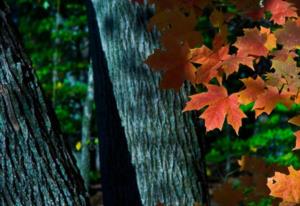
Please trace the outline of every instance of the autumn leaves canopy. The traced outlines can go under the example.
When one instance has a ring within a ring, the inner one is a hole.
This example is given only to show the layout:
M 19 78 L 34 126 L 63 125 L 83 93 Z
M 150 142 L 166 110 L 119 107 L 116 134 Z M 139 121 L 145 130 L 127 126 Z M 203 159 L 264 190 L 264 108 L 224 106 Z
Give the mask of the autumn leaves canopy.
M 296 5 L 291 2 L 280 0 L 265 0 L 262 5 L 260 0 L 245 1 L 233 0 L 224 1 L 175 0 L 153 0 L 149 3 L 155 3 L 157 9 L 156 14 L 150 21 L 148 26 L 151 30 L 155 25 L 161 34 L 161 48 L 155 50 L 153 54 L 145 61 L 153 70 L 160 71 L 164 73 L 161 83 L 162 88 L 179 90 L 186 80 L 193 85 L 202 85 L 207 88 L 206 92 L 191 96 L 190 100 L 183 111 L 198 110 L 204 111 L 199 117 L 204 119 L 207 131 L 215 129 L 222 129 L 225 118 L 237 133 L 242 123 L 242 119 L 247 117 L 239 108 L 241 104 L 247 104 L 254 102 L 256 117 L 264 113 L 270 114 L 278 102 L 290 107 L 294 103 L 299 103 L 298 91 L 300 87 L 299 74 L 299 69 L 295 60 L 297 50 L 300 45 L 300 21 L 298 17 Z M 197 30 L 197 19 L 203 14 L 205 7 L 212 10 L 209 17 L 211 24 L 217 30 L 210 48 L 204 44 L 201 32 Z M 228 40 L 230 23 L 237 16 L 248 18 L 263 24 L 250 28 L 244 28 L 243 34 L 232 41 Z M 245 85 L 240 91 L 228 95 L 227 88 L 223 85 L 229 76 L 246 68 L 253 71 L 253 75 L 240 79 Z M 262 57 L 271 61 L 273 70 L 257 76 L 255 70 Z M 232 11 L 224 11 L 224 4 L 234 8 Z

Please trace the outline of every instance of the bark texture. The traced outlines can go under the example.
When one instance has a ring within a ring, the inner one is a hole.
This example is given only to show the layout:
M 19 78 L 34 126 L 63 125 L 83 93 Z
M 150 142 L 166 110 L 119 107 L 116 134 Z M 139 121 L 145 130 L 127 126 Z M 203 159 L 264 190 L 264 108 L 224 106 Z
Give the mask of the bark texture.
M 109 75 L 113 85 L 113 90 L 122 123 L 124 127 L 132 162 L 136 170 L 138 185 L 143 205 L 152 206 L 159 201 L 169 206 L 188 206 L 201 200 L 201 191 L 197 174 L 197 163 L 201 155 L 193 121 L 189 113 L 184 115 L 181 111 L 189 93 L 189 88 L 182 89 L 179 93 L 159 90 L 159 74 L 155 74 L 142 63 L 146 57 L 153 52 L 154 48 L 158 47 L 157 36 L 147 32 L 146 25 L 152 13 L 152 9 L 146 6 L 138 5 L 128 0 L 92 0 L 94 5 L 100 30 L 101 41 L 108 65 Z
M 130 157 L 126 140 L 124 129 L 122 126 L 115 99 L 113 92 L 111 81 L 109 77 L 107 63 L 103 51 L 95 12 L 91 0 L 87 0 L 88 17 L 89 21 L 90 47 L 93 67 L 95 90 L 96 114 L 98 133 L 100 141 L 100 160 L 103 197 L 103 204 L 106 206 L 140 206 L 141 202 L 136 180 L 136 175 Z
M 6 206 L 57 206 L 61 205 L 76 206 L 87 205 L 86 200 L 86 195 L 83 182 L 75 165 L 74 159 L 70 154 L 65 145 L 52 110 L 47 105 L 37 81 L 30 63 L 25 55 L 13 29 L 8 19 L 8 10 L 4 2 L 0 0 L 0 205 Z

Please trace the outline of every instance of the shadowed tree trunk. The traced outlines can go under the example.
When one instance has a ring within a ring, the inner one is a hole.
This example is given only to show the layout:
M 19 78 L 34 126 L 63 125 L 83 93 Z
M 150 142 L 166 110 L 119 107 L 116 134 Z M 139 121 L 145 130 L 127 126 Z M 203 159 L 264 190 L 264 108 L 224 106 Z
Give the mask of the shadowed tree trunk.
M 143 205 L 152 206 L 159 201 L 169 206 L 193 205 L 193 203 L 201 201 L 202 191 L 200 187 L 198 175 L 199 173 L 197 165 L 201 156 L 194 124 L 190 114 L 183 114 L 181 111 L 189 93 L 189 88 L 182 89 L 179 93 L 159 90 L 159 75 L 154 73 L 142 63 L 145 59 L 158 45 L 157 36 L 147 32 L 146 25 L 152 11 L 149 7 L 135 4 L 127 0 L 92 0 L 97 17 L 101 40 L 108 67 L 110 77 L 113 87 L 113 91 L 122 124 L 124 128 L 132 161 L 137 175 L 137 182 Z M 101 75 L 101 71 L 95 71 Z
M 0 0 L 0 205 L 17 206 L 38 206 L 42 205 L 49 206 L 58 206 L 62 205 L 75 206 L 87 205 L 86 198 L 87 195 L 84 188 L 83 182 L 75 165 L 74 159 L 67 150 L 57 125 L 58 123 L 53 114 L 53 110 L 47 106 L 37 81 L 30 63 L 25 55 L 12 27 L 8 19 L 8 10 L 3 0 Z
M 83 146 L 81 151 L 80 164 L 80 168 L 81 174 L 84 180 L 86 189 L 88 190 L 89 188 L 90 183 L 89 178 L 89 174 L 91 167 L 90 151 L 91 137 L 91 128 L 92 112 L 94 100 L 94 89 L 93 72 L 92 67 L 93 66 L 89 65 L 87 81 L 87 90 L 85 102 L 83 108 L 82 122 L 81 133 L 81 141 Z
M 96 115 L 99 139 L 100 141 L 100 160 L 103 197 L 103 204 L 106 206 L 137 206 L 141 205 L 140 197 L 137 185 L 135 172 L 131 162 L 125 135 L 118 112 L 111 82 L 109 77 L 107 63 L 102 48 L 95 12 L 91 1 L 87 0 L 88 17 L 90 40 L 90 49 L 93 67 L 95 91 Z

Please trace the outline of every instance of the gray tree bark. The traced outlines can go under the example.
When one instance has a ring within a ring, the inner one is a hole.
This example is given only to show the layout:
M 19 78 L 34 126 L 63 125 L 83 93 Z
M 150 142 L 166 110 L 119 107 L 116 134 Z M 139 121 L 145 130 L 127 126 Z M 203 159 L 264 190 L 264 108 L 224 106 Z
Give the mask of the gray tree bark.
M 86 201 L 86 194 L 83 182 L 75 165 L 74 158 L 71 156 L 64 143 L 52 109 L 47 105 L 32 69 L 31 65 L 23 51 L 18 39 L 16 37 L 16 33 L 8 19 L 8 10 L 3 0 L 0 0 L 0 205 L 6 206 L 58 206 L 62 205 L 75 206 L 88 205 Z
M 98 22 L 103 49 L 107 60 L 110 78 L 112 82 L 114 94 L 122 123 L 124 127 L 132 162 L 136 170 L 138 186 L 143 204 L 149 206 L 153 206 L 159 201 L 168 206 L 189 206 L 196 202 L 200 202 L 202 193 L 197 175 L 197 163 L 201 157 L 195 127 L 190 114 L 183 114 L 181 111 L 189 93 L 189 88 L 182 89 L 179 93 L 159 90 L 159 74 L 155 74 L 142 63 L 158 46 L 157 36 L 147 32 L 146 25 L 148 20 L 152 13 L 152 9 L 146 6 L 138 5 L 128 0 L 93 0 Z

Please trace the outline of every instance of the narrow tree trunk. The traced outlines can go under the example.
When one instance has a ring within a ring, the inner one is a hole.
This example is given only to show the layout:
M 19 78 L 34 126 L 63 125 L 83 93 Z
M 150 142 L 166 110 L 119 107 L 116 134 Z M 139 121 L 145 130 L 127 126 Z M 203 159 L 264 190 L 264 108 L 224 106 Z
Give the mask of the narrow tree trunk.
M 74 159 L 69 154 L 61 136 L 53 111 L 46 104 L 30 64 L 22 49 L 13 29 L 7 19 L 7 8 L 3 0 L 0 0 L 0 205 L 17 206 L 38 206 L 42 205 L 49 206 L 54 206 L 65 205 L 72 206 L 87 205 L 86 200 L 86 195 L 83 182 L 75 165 Z
M 159 201 L 169 206 L 188 206 L 201 200 L 201 191 L 197 174 L 197 163 L 200 157 L 200 151 L 193 121 L 190 114 L 183 114 L 181 111 L 187 99 L 189 88 L 183 89 L 178 93 L 170 91 L 163 91 L 158 89 L 159 81 L 159 75 L 154 73 L 142 63 L 146 57 L 153 52 L 154 48 L 158 47 L 156 36 L 147 32 L 146 25 L 152 10 L 146 6 L 137 5 L 128 0 L 92 0 L 97 16 L 103 48 L 108 65 L 109 75 L 113 85 L 113 90 L 117 105 L 125 132 L 131 156 L 137 175 L 138 186 L 143 204 L 149 206 L 153 206 Z
M 89 182 L 90 162 L 90 145 L 87 143 L 91 141 L 90 132 L 91 121 L 93 104 L 94 102 L 94 89 L 93 72 L 92 67 L 90 64 L 88 71 L 88 72 L 87 93 L 84 105 L 82 119 L 82 129 L 81 131 L 82 139 L 81 139 L 83 147 L 82 146 L 81 157 L 80 161 L 81 165 L 80 169 L 84 180 L 86 189 L 88 190 L 89 188 Z

